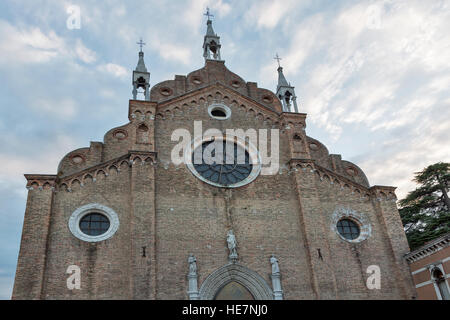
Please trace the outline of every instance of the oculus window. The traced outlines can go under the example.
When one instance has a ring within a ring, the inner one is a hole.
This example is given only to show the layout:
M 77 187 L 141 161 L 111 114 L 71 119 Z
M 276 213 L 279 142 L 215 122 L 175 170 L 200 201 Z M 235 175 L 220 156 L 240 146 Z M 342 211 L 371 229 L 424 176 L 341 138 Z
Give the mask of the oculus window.
M 106 240 L 110 238 L 115 234 L 119 227 L 119 219 L 117 213 L 112 209 L 104 205 L 96 203 L 90 203 L 77 208 L 71 215 L 69 219 L 68 226 L 71 233 L 78 239 L 88 242 L 97 242 Z
M 193 142 L 191 148 L 187 148 L 185 154 L 185 162 L 191 172 L 198 178 L 204 182 L 218 187 L 233 188 L 239 187 L 254 181 L 261 171 L 261 161 L 257 149 L 250 144 L 239 140 L 230 140 L 220 137 L 214 139 L 206 140 L 199 139 Z
M 101 235 L 107 232 L 110 226 L 110 221 L 105 215 L 97 213 L 89 213 L 82 217 L 79 224 L 80 230 L 84 233 L 90 236 L 96 236 Z
M 201 163 L 196 163 L 195 158 L 195 152 L 193 153 L 192 158 L 195 170 L 205 179 L 211 182 L 226 186 L 233 185 L 246 179 L 250 174 L 252 172 L 253 166 L 250 162 L 249 153 L 241 147 L 234 143 L 231 150 L 227 150 L 226 141 L 222 141 L 216 144 L 219 147 L 215 149 L 212 141 L 202 143 L 201 150 L 202 156 Z M 220 164 L 215 162 L 207 164 L 208 162 L 204 155 L 208 154 L 207 150 L 209 146 L 212 146 L 211 157 L 216 157 L 220 153 L 222 153 Z M 229 155 L 232 160 L 232 163 L 227 163 L 227 152 L 232 152 Z
M 337 225 L 337 229 L 340 235 L 346 239 L 349 240 L 354 240 L 358 238 L 360 234 L 360 229 L 357 223 L 349 219 L 342 219 L 338 221 Z

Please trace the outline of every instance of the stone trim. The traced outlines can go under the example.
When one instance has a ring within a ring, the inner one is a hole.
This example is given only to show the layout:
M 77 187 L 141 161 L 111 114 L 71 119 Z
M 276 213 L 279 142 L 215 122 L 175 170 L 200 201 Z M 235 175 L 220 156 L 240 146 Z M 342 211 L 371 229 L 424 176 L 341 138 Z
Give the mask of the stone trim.
M 264 279 L 257 273 L 237 263 L 230 263 L 218 269 L 209 275 L 203 282 L 199 291 L 199 300 L 213 300 L 218 291 L 224 286 L 231 281 L 235 281 L 247 288 L 256 300 L 273 300 L 273 292 Z
M 357 212 L 355 210 L 347 208 L 338 208 L 333 212 L 332 219 L 331 230 L 333 231 L 343 240 L 350 243 L 359 243 L 365 240 L 371 236 L 372 230 L 370 222 L 365 214 Z M 353 240 L 346 239 L 339 233 L 337 229 L 337 225 L 338 221 L 347 218 L 357 223 L 360 229 L 360 233 L 359 237 Z
M 103 173 L 107 176 L 109 175 L 108 171 L 114 168 L 118 171 L 120 171 L 120 167 L 124 162 L 129 166 L 131 166 L 138 162 L 142 164 L 148 163 L 153 166 L 156 162 L 157 154 L 156 152 L 134 151 L 130 151 L 129 153 L 119 157 L 83 170 L 79 172 L 65 177 L 57 182 L 60 190 L 65 186 L 70 193 L 72 189 L 72 184 L 76 181 L 80 182 L 81 186 L 84 186 L 84 182 L 87 177 L 91 177 L 95 183 L 98 173 Z
M 226 120 L 230 118 L 232 113 L 231 108 L 230 108 L 223 103 L 219 103 L 215 102 L 208 106 L 208 110 L 207 110 L 210 117 L 216 120 Z M 212 116 L 212 111 L 216 110 L 217 109 L 223 110 L 226 115 L 225 117 L 217 117 L 213 115 Z
M 280 117 L 282 113 L 274 109 L 270 108 L 266 106 L 260 102 L 252 98 L 245 96 L 231 87 L 227 86 L 220 82 L 215 82 L 217 83 L 210 84 L 193 90 L 183 95 L 174 97 L 157 103 L 158 105 L 158 112 L 166 106 L 169 105 L 175 107 L 176 103 L 180 101 L 188 100 L 189 98 L 198 94 L 204 94 L 203 91 L 207 91 L 213 88 L 217 88 L 218 87 L 225 91 L 229 91 L 229 94 L 237 95 L 240 97 L 236 100 L 242 100 L 246 103 L 256 104 L 262 111 L 268 111 Z M 243 102 L 239 102 L 240 105 Z
M 101 204 L 95 203 L 89 203 L 91 204 L 84 205 L 76 209 L 71 215 L 69 219 L 68 224 L 69 229 L 74 236 L 81 240 L 88 242 L 96 242 L 103 241 L 112 237 L 119 228 L 119 220 L 118 216 L 114 210 L 108 207 Z M 83 233 L 79 227 L 79 222 L 85 215 L 94 212 L 98 212 L 104 214 L 108 218 L 110 222 L 110 226 L 108 230 L 103 234 L 98 236 L 91 236 Z
M 297 171 L 300 169 L 304 171 L 309 170 L 318 174 L 321 181 L 326 177 L 328 178 L 331 184 L 338 184 L 342 190 L 345 185 L 349 187 L 352 193 L 360 193 L 362 198 L 368 199 L 371 197 L 379 201 L 383 200 L 388 201 L 396 201 L 397 198 L 395 192 L 396 187 L 388 186 L 377 186 L 367 187 L 357 183 L 339 174 L 317 164 L 314 159 L 296 159 L 294 158 L 289 161 L 289 165 L 292 171 Z
M 410 264 L 416 261 L 420 260 L 445 248 L 450 246 L 450 232 L 444 235 L 413 251 L 405 255 L 405 258 Z
M 54 190 L 56 184 L 57 176 L 55 175 L 48 175 L 30 174 L 26 174 L 24 175 L 27 180 L 27 182 L 26 186 L 28 190 L 38 189 L 41 190 L 46 189 L 50 189 Z
M 257 178 L 261 171 L 261 164 L 262 162 L 258 151 L 255 146 L 253 146 L 249 140 L 247 149 L 245 145 L 246 143 L 240 139 L 234 140 L 234 137 L 230 138 L 219 137 L 215 137 L 217 141 L 222 141 L 226 140 L 237 144 L 249 153 L 250 160 L 253 166 L 251 171 L 248 177 L 243 180 L 231 185 L 222 185 L 218 183 L 213 182 L 206 179 L 198 173 L 194 166 L 192 162 L 192 153 L 205 142 L 212 139 L 205 139 L 202 137 L 193 140 L 190 145 L 186 148 L 184 156 L 184 162 L 193 175 L 202 181 L 211 185 L 222 188 L 237 188 L 249 184 Z M 256 157 L 256 165 L 254 161 Z

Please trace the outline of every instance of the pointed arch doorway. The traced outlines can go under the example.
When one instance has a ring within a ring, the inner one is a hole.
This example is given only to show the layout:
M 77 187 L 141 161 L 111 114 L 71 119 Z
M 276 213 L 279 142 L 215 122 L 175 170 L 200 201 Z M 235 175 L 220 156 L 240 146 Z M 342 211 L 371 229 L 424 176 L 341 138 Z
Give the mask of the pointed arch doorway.
M 199 298 L 202 300 L 211 300 L 215 299 L 220 300 L 273 300 L 273 292 L 264 279 L 257 273 L 237 263 L 233 264 L 231 263 L 220 268 L 210 274 L 203 282 L 199 291 Z
M 255 300 L 253 296 L 249 290 L 238 282 L 234 281 L 230 281 L 224 286 L 220 289 L 214 298 L 214 300 Z

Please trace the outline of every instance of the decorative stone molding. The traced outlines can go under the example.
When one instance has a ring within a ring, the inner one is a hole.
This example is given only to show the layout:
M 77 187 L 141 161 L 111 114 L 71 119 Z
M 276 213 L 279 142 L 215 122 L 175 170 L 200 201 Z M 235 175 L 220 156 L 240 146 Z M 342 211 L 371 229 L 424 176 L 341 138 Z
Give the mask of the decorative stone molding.
M 231 109 L 229 107 L 222 103 L 212 103 L 208 108 L 208 113 L 211 118 L 218 120 L 226 120 L 230 118 L 232 113 Z M 225 113 L 225 117 L 218 117 L 213 115 L 212 112 L 215 110 L 220 110 L 224 112 Z
M 127 166 L 133 166 L 133 164 L 138 163 L 142 165 L 147 164 L 154 165 L 156 162 L 157 154 L 156 152 L 136 151 L 130 151 L 129 153 L 122 156 L 86 169 L 74 174 L 64 177 L 58 182 L 59 190 L 73 191 L 72 185 L 77 181 L 84 186 L 88 179 L 93 182 L 98 181 L 98 176 L 102 174 L 107 178 L 112 170 L 120 171 L 120 167 L 124 164 Z
M 417 249 L 405 255 L 405 258 L 410 264 L 416 261 L 420 260 L 445 248 L 450 246 L 450 232 L 440 237 L 431 241 Z
M 190 145 L 186 149 L 184 155 L 184 162 L 193 175 L 202 181 L 209 184 L 217 187 L 228 188 L 237 188 L 246 185 L 250 183 L 257 178 L 261 170 L 261 165 L 262 161 L 258 151 L 256 147 L 251 144 L 249 140 L 247 149 L 246 142 L 241 139 L 236 139 L 220 137 L 215 137 L 216 141 L 222 141 L 229 140 L 233 143 L 235 143 L 248 152 L 252 166 L 253 164 L 252 170 L 248 176 L 244 179 L 236 183 L 224 186 L 224 185 L 210 181 L 198 173 L 194 166 L 192 162 L 192 153 L 205 142 L 210 141 L 201 137 L 193 140 Z
M 88 242 L 96 242 L 103 241 L 112 237 L 119 228 L 119 220 L 118 216 L 114 210 L 108 207 L 101 204 L 95 203 L 89 203 L 91 204 L 84 205 L 76 209 L 71 215 L 69 219 L 68 225 L 69 229 L 74 236 L 81 240 Z M 91 236 L 86 234 L 82 232 L 79 226 L 80 221 L 83 217 L 90 213 L 100 213 L 105 215 L 108 219 L 110 223 L 109 229 L 104 233 L 100 235 L 96 236 Z
M 337 234 L 341 239 L 347 242 L 354 243 L 359 243 L 365 240 L 371 236 L 372 229 L 369 221 L 365 214 L 356 211 L 352 209 L 340 207 L 335 210 L 332 215 L 331 230 Z M 351 220 L 358 224 L 360 231 L 358 238 L 351 240 L 345 238 L 339 233 L 337 229 L 337 225 L 338 221 L 342 219 L 346 219 L 346 218 Z
M 232 281 L 235 281 L 247 288 L 256 300 L 273 300 L 273 292 L 266 282 L 259 274 L 237 263 L 230 263 L 218 269 L 209 275 L 203 282 L 199 291 L 199 300 L 213 300 L 217 293 L 223 286 Z
M 54 190 L 56 185 L 57 177 L 56 175 L 44 175 L 26 174 L 24 175 L 27 180 L 26 188 L 29 190 L 45 190 L 49 189 Z
M 217 83 L 204 86 L 200 87 L 180 96 L 177 96 L 168 100 L 162 101 L 158 104 L 158 110 L 162 110 L 167 107 L 169 107 L 172 109 L 181 104 L 190 98 L 199 100 L 196 104 L 201 105 L 202 104 L 200 100 L 208 102 L 207 96 L 214 92 L 219 90 L 224 97 L 233 95 L 237 105 L 240 106 L 257 105 L 260 112 L 264 113 L 269 112 L 271 117 L 275 115 L 278 120 L 281 114 L 281 113 L 267 106 L 260 101 L 258 101 L 250 97 L 242 95 L 242 94 L 226 86 L 219 82 L 215 82 Z M 199 93 L 203 97 L 198 97 Z M 215 102 L 220 102 L 216 98 Z M 275 103 L 278 99 L 274 99 Z
M 378 201 L 394 200 L 394 202 L 397 198 L 395 194 L 396 187 L 388 186 L 381 186 L 375 185 L 377 186 L 373 186 L 369 189 L 372 194 L 376 199 Z
M 328 180 L 330 184 L 337 184 L 341 189 L 348 188 L 352 194 L 360 194 L 361 199 L 369 200 L 371 197 L 378 201 L 396 201 L 397 198 L 395 192 L 396 187 L 388 186 L 373 186 L 369 188 L 363 185 L 357 183 L 339 174 L 317 164 L 314 159 L 296 159 L 294 158 L 289 161 L 290 172 L 297 172 L 300 170 L 304 171 L 317 172 L 320 181 Z

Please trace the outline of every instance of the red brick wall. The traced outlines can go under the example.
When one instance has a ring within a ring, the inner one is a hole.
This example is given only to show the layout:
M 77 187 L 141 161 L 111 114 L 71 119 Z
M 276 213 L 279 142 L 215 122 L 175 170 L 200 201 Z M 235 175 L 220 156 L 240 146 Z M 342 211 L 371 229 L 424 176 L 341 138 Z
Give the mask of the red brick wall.
M 275 101 L 272 107 L 257 102 L 265 92 L 253 85 L 253 98 L 244 96 L 227 83 L 238 77 L 231 73 L 223 74 L 223 65 L 209 63 L 206 70 L 154 86 L 151 96 L 161 103 L 130 101 L 130 123 L 107 132 L 104 143 L 82 149 L 87 161 L 76 170 L 71 167 L 68 156 L 62 160 L 63 173 L 58 178 L 55 192 L 30 189 L 14 293 L 15 298 L 71 299 L 187 299 L 188 254 L 197 256 L 199 287 L 208 275 L 228 262 L 227 231 L 233 228 L 238 244 L 239 262 L 262 276 L 271 287 L 269 257 L 274 253 L 279 260 L 285 299 L 409 299 L 414 293 L 411 277 L 401 256 L 409 251 L 391 191 L 383 187 L 368 189 L 363 180 L 345 176 L 339 169 L 343 167 L 339 157 L 331 160 L 327 152 L 316 156 L 309 148 L 310 139 L 305 134 L 305 114 L 279 114 L 280 107 Z M 194 120 L 202 120 L 204 132 L 207 128 L 280 129 L 280 172 L 272 176 L 261 175 L 248 185 L 230 190 L 214 187 L 197 179 L 184 164 L 176 166 L 170 161 L 171 150 L 177 143 L 170 140 L 173 129 L 184 128 L 193 133 Z M 74 209 L 92 202 L 101 203 L 113 209 L 119 216 L 120 226 L 113 238 L 97 243 L 88 243 L 75 238 L 68 229 L 68 220 Z M 351 208 L 364 214 L 372 225 L 372 235 L 362 243 L 351 244 L 341 239 L 331 228 L 333 212 L 340 207 Z M 180 97 L 158 98 L 157 88 L 169 85 L 175 91 L 192 90 L 194 85 L 188 80 L 198 73 L 204 81 L 225 83 L 197 89 Z M 232 109 L 230 120 L 220 121 L 209 118 L 206 107 L 214 101 L 223 102 Z M 74 264 L 82 269 L 81 290 L 66 289 L 67 267 Z M 381 267 L 381 290 L 367 290 L 367 267 L 374 264 Z M 149 143 L 136 144 L 136 131 L 142 123 L 149 128 Z M 116 129 L 126 130 L 128 136 L 123 139 L 114 138 Z M 136 155 L 140 157 L 131 164 L 127 161 Z M 146 247 L 146 257 L 142 257 L 142 247 Z M 300 140 L 293 141 L 294 134 L 299 134 Z M 322 259 L 317 256 L 321 249 Z

